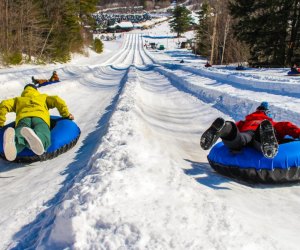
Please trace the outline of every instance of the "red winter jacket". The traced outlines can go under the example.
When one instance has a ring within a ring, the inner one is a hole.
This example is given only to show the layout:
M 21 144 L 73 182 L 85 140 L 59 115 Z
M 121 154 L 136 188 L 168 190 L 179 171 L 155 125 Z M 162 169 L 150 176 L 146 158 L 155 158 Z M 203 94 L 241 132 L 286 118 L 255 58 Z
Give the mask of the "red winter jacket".
M 255 131 L 263 120 L 269 120 L 272 124 L 273 125 L 276 132 L 276 136 L 279 142 L 286 136 L 288 135 L 293 137 L 294 138 L 299 138 L 300 136 L 300 128 L 290 122 L 277 122 L 273 121 L 273 119 L 267 116 L 264 111 L 259 110 L 250 114 L 245 117 L 245 120 L 239 121 L 236 124 L 240 132 L 251 131 Z

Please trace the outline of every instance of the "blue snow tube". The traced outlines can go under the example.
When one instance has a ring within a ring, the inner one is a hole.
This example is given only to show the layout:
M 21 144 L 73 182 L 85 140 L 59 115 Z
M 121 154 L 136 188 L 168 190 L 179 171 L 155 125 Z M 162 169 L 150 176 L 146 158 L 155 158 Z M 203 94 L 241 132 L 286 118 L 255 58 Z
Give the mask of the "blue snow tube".
M 41 84 L 38 84 L 37 87 L 38 88 L 51 84 L 53 84 L 61 81 L 58 80 L 56 81 L 51 81 L 45 82 Z
M 300 76 L 300 72 L 290 71 L 286 74 L 289 76 Z
M 261 183 L 283 183 L 300 181 L 300 141 L 297 140 L 282 144 L 279 145 L 279 151 L 275 158 L 271 159 L 265 158 L 262 153 L 252 147 L 245 147 L 239 152 L 235 153 L 233 152 L 221 142 L 216 144 L 211 150 L 208 156 L 208 160 L 212 168 L 223 175 L 246 181 Z
M 81 133 L 80 129 L 74 121 L 57 116 L 51 116 L 51 145 L 48 149 L 44 154 L 39 156 L 33 153 L 30 149 L 26 148 L 21 152 L 17 156 L 15 162 L 27 162 L 43 161 L 51 159 L 67 151 L 73 147 L 77 142 Z M 4 132 L 7 127 L 14 127 L 16 122 L 13 122 L 0 129 L 0 157 L 5 159 L 3 147 L 3 136 Z
M 245 70 L 247 69 L 243 66 L 238 66 L 237 65 L 236 70 Z

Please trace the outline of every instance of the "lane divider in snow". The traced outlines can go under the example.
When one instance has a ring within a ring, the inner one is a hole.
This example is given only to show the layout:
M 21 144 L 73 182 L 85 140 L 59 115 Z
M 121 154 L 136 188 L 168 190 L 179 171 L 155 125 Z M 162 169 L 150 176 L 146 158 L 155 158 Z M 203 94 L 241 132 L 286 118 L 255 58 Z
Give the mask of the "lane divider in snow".
M 284 82 L 261 81 L 261 80 L 250 78 L 252 79 L 248 79 L 244 77 L 240 77 L 237 75 L 222 73 L 214 70 L 208 69 L 194 68 L 182 65 L 170 64 L 166 63 L 159 64 L 168 69 L 173 70 L 177 69 L 186 71 L 192 73 L 196 75 L 207 77 L 215 80 L 224 82 L 224 79 L 226 79 L 226 83 L 231 85 L 235 87 L 245 89 L 259 92 L 263 91 L 268 93 L 280 95 L 284 95 L 294 97 L 300 97 L 300 84 L 298 83 L 292 84 Z
M 239 120 L 244 119 L 245 116 L 256 109 L 257 106 L 259 106 L 260 102 L 247 98 L 242 98 L 235 96 L 233 96 L 220 90 L 211 89 L 196 85 L 178 76 L 171 71 L 160 66 L 153 69 L 166 77 L 170 79 L 172 85 L 178 89 L 178 90 L 183 91 L 197 97 L 198 98 L 224 113 L 229 115 L 235 120 Z M 300 113 L 290 110 L 271 105 L 270 108 L 275 116 L 275 120 L 287 120 L 300 125 Z

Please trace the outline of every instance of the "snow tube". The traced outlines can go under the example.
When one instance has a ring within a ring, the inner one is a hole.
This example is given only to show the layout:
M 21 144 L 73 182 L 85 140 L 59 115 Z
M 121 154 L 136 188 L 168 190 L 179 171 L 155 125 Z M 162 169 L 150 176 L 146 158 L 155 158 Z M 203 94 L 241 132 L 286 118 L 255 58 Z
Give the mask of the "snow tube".
M 286 74 L 289 76 L 300 76 L 300 72 L 290 71 Z
M 224 175 L 245 181 L 260 183 L 283 183 L 300 181 L 300 141 L 298 140 L 282 144 L 280 144 L 278 153 L 274 159 L 265 158 L 262 153 L 252 147 L 245 147 L 240 152 L 236 153 L 231 152 L 229 148 L 225 146 L 222 142 L 216 144 L 211 150 L 208 156 L 208 160 L 213 169 Z
M 51 159 L 69 150 L 76 144 L 81 132 L 79 128 L 76 123 L 71 120 L 67 119 L 57 116 L 51 116 L 51 145 L 48 149 L 44 154 L 39 156 L 33 153 L 30 149 L 26 148 L 21 152 L 17 156 L 15 162 L 26 162 L 26 163 L 38 161 L 43 161 Z M 15 127 L 15 122 L 13 122 L 0 129 L 0 157 L 5 159 L 3 147 L 3 136 L 4 132 L 7 127 Z
M 246 70 L 246 68 L 242 66 L 238 66 L 237 65 L 236 70 Z
M 37 84 L 37 88 L 39 88 L 47 85 L 52 84 L 59 82 L 61 82 L 59 80 L 57 81 L 51 81 L 45 82 L 41 84 Z

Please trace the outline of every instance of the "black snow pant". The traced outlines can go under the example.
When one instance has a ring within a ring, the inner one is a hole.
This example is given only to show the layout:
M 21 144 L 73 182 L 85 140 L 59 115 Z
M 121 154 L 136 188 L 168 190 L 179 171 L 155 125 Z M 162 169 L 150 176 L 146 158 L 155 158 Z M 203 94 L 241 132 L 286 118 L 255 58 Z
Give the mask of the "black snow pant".
M 242 149 L 244 147 L 249 145 L 252 146 L 258 150 L 261 151 L 259 136 L 259 135 L 258 131 L 250 131 L 240 132 L 236 126 L 235 123 L 231 122 L 230 121 L 231 129 L 227 135 L 221 135 L 220 137 L 222 140 L 225 146 L 234 151 L 238 151 Z

